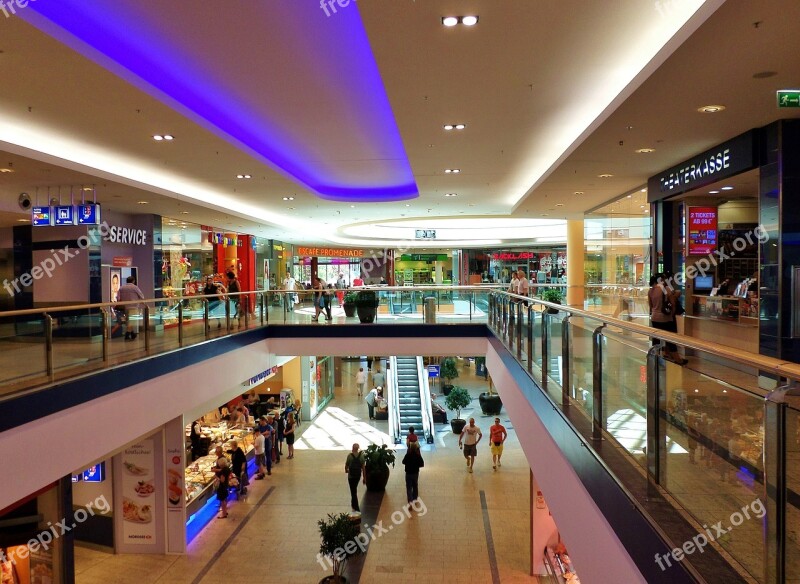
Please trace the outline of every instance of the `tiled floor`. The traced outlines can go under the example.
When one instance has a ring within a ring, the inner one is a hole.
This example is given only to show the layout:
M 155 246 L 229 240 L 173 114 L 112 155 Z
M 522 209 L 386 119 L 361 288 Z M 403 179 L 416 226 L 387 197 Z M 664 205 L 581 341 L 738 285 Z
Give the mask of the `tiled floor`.
M 113 555 L 80 547 L 76 549 L 76 580 L 79 584 L 124 583 L 269 582 L 315 583 L 328 574 L 316 563 L 320 540 L 316 521 L 330 513 L 349 512 L 349 494 L 344 468 L 345 455 L 355 440 L 364 447 L 370 442 L 388 441 L 386 421 L 368 421 L 366 404 L 354 394 L 355 364 L 345 364 L 344 387 L 337 390 L 336 398 L 314 422 L 304 424 L 293 461 L 284 458 L 268 480 L 254 482 L 247 500 L 233 503 L 227 520 L 216 520 L 205 528 L 183 556 Z M 434 445 L 423 445 L 425 464 L 420 476 L 421 511 L 409 518 L 401 512 L 406 501 L 402 464 L 394 468 L 376 519 L 387 531 L 371 542 L 359 577 L 349 581 L 392 583 L 445 582 L 493 583 L 489 552 L 493 550 L 501 583 L 531 583 L 539 581 L 530 575 L 529 503 L 529 468 L 509 420 L 501 415 L 509 433 L 501 470 L 493 473 L 486 440 L 481 444 L 474 474 L 469 474 L 449 425 L 439 425 Z M 476 396 L 487 384 L 467 367 L 456 381 L 473 393 L 475 410 L 464 410 L 461 417 L 473 416 L 487 434 L 493 418 L 481 416 Z M 493 545 L 490 551 L 481 503 L 484 492 Z

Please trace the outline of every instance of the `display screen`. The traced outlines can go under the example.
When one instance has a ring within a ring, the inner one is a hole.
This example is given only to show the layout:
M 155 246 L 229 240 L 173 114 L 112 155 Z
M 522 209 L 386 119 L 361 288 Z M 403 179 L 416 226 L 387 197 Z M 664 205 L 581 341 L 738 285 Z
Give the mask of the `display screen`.
M 55 225 L 75 225 L 75 210 L 73 206 L 56 206 L 52 208 L 53 212 L 54 220 Z
M 686 255 L 706 255 L 711 253 L 716 250 L 718 238 L 717 225 L 717 207 L 689 207 L 687 211 L 687 235 L 686 239 L 687 243 Z
M 84 204 L 76 206 L 77 223 L 81 225 L 96 225 L 100 224 L 100 205 L 96 204 Z
M 696 276 L 694 279 L 694 291 L 711 290 L 714 286 L 714 277 L 710 275 L 706 275 L 702 276 Z
M 50 207 L 32 207 L 32 213 L 31 222 L 33 226 L 50 226 L 52 223 L 52 216 Z

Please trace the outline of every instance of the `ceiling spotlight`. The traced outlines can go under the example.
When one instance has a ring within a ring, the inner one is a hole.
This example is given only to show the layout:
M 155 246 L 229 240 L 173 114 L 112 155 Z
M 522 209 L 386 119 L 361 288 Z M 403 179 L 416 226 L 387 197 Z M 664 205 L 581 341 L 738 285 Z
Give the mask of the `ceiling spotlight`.
M 582 191 L 576 191 L 575 190 L 574 195 L 582 195 L 585 193 Z
M 565 205 L 562 203 L 558 203 L 554 206 L 558 207 L 562 207 Z
M 453 197 L 457 196 L 457 193 L 447 193 L 446 192 L 445 197 Z
M 283 197 L 283 200 L 286 201 L 293 201 L 294 199 L 294 197 Z
M 409 207 L 412 205 L 408 204 L 405 204 L 405 207 Z
M 464 124 L 456 124 L 455 127 L 456 130 L 461 130 L 465 129 L 466 125 Z
M 469 15 L 461 18 L 461 21 L 464 26 L 474 26 L 478 21 L 478 16 L 473 15 Z
M 709 194 L 717 194 L 721 192 L 718 190 L 711 190 L 710 192 L 709 190 Z
M 171 135 L 168 134 L 163 136 L 164 140 L 169 141 L 171 141 L 175 138 Z
M 445 124 L 443 127 L 444 129 L 449 131 L 454 129 L 457 130 L 461 130 L 465 129 L 466 125 L 462 123 L 458 123 L 460 124 Z
M 13 173 L 14 171 L 13 169 L 9 168 L 0 168 L 0 173 Z
M 452 16 L 442 17 L 442 24 L 447 27 L 453 27 L 460 23 L 465 26 L 470 27 L 475 25 L 478 23 L 479 17 L 475 15 L 468 15 L 466 16 L 458 16 L 460 17 Z
M 446 169 L 444 170 L 445 174 L 455 174 L 460 173 L 460 169 Z
M 454 129 L 454 125 L 450 124 L 446 124 L 442 127 L 444 127 L 444 129 L 449 131 Z
M 24 222 L 30 222 L 30 219 L 17 219 L 17 222 L 23 223 Z
M 606 174 L 602 174 L 598 175 L 598 178 L 610 178 L 614 175 L 605 173 Z
M 639 191 L 643 193 L 647 192 L 647 190 L 648 189 L 644 188 Z
M 248 179 L 252 178 L 251 175 L 247 174 L 238 174 L 236 178 L 239 179 Z
M 141 200 L 142 201 L 137 201 L 137 204 L 142 205 L 150 204 L 149 203 L 149 201 Z
M 725 191 L 729 191 L 734 189 L 734 187 L 732 186 L 725 186 L 720 188 L 722 189 L 720 190 Z
M 161 141 L 165 138 L 161 135 L 153 135 L 153 139 L 156 141 Z
M 707 105 L 698 108 L 697 111 L 701 113 L 716 113 L 724 110 L 727 108 L 723 105 Z
M 188 211 L 181 211 L 181 214 L 187 215 L 191 213 Z
M 442 17 L 442 24 L 447 27 L 452 27 L 458 24 L 459 20 L 458 17 L 450 16 L 446 17 Z
M 637 153 L 650 153 L 654 152 L 655 149 L 653 148 L 641 148 L 634 151 Z
M 350 205 L 350 208 L 355 208 L 355 205 Z

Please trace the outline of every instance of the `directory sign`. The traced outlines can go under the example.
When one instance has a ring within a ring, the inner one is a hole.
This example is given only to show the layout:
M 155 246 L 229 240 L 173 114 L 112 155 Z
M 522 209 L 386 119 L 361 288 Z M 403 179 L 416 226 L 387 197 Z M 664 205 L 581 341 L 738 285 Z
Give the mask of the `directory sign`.
M 82 204 L 76 206 L 77 223 L 80 225 L 100 225 L 100 205 L 96 204 Z
M 94 482 L 96 483 L 103 482 L 105 478 L 105 462 L 100 463 L 95 465 L 86 470 L 82 474 L 82 480 L 85 482 Z
M 75 210 L 73 206 L 69 205 L 70 206 L 58 206 L 52 207 L 54 222 L 55 225 L 75 225 Z
M 718 213 L 716 207 L 688 207 L 687 212 L 687 255 L 705 255 L 710 254 L 717 249 L 717 231 Z
M 48 205 L 48 207 L 32 207 L 32 213 L 31 222 L 33 226 L 48 226 L 52 225 L 52 218 L 51 209 Z

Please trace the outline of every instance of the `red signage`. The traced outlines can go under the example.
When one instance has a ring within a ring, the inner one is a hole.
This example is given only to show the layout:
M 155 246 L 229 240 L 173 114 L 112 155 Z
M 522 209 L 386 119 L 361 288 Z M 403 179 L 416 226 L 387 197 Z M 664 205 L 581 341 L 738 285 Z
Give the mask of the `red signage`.
M 133 257 L 118 256 L 113 257 L 112 265 L 115 267 L 132 267 Z
M 687 255 L 708 255 L 717 249 L 717 232 L 718 212 L 716 207 L 688 207 L 687 212 Z
M 510 253 L 507 252 L 503 253 L 492 253 L 491 258 L 494 260 L 501 260 L 508 261 L 521 260 L 525 260 L 534 259 L 536 256 L 536 254 L 532 252 L 526 252 Z

